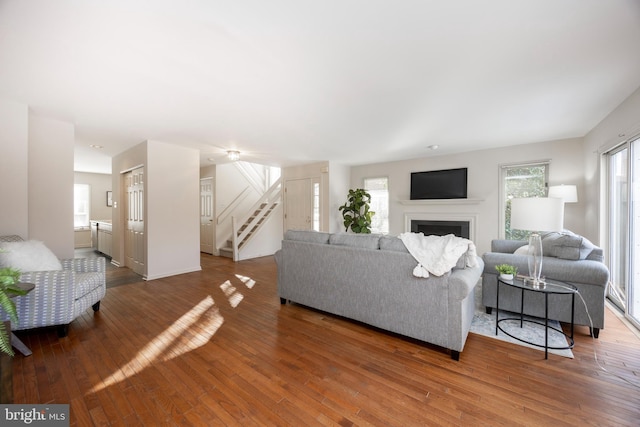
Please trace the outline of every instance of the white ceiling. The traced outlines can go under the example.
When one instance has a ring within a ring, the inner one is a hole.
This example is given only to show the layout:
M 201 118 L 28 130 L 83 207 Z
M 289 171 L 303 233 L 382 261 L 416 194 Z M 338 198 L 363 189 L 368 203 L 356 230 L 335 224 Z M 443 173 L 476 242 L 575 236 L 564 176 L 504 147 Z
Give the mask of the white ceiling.
M 221 162 L 227 149 L 240 150 L 244 160 L 284 166 L 326 160 L 355 165 L 459 152 L 476 149 L 583 136 L 640 86 L 640 0 L 267 0 L 135 0 L 0 0 L 0 98 L 28 104 L 34 113 L 71 122 L 77 131 L 76 170 L 110 172 L 110 157 L 148 139 L 181 144 L 201 150 L 203 165 L 212 157 Z M 89 147 L 90 143 L 104 146 L 100 151 Z M 435 144 L 441 147 L 436 152 L 426 148 Z

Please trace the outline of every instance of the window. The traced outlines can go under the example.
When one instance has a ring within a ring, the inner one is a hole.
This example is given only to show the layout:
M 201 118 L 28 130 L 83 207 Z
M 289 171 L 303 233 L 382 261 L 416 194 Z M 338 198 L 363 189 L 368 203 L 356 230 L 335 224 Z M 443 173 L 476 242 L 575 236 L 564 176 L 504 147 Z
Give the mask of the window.
M 632 139 L 604 154 L 606 161 L 606 169 L 607 177 L 605 189 L 608 201 L 603 212 L 608 220 L 608 227 L 606 231 L 607 251 L 607 257 L 610 273 L 610 285 L 608 289 L 608 296 L 611 301 L 624 311 L 626 318 L 637 327 L 640 327 L 640 267 L 640 251 L 636 248 L 640 248 L 640 204 L 637 190 L 640 186 L 640 136 Z
M 320 182 L 313 182 L 313 227 L 312 227 L 314 231 L 320 231 Z
M 74 184 L 74 228 L 89 227 L 90 223 L 90 186 L 86 184 Z
M 389 231 L 389 202 L 388 181 L 388 177 L 377 177 L 373 178 L 368 178 L 364 179 L 364 188 L 368 191 L 371 196 L 370 208 L 375 214 L 372 218 L 372 233 L 378 233 L 387 234 Z
M 501 213 L 501 230 L 503 230 L 506 239 L 523 240 L 527 239 L 531 232 L 522 230 L 511 230 L 511 199 L 516 198 L 541 197 L 546 197 L 547 190 L 549 162 L 538 162 L 529 164 L 509 165 L 503 166 L 501 172 L 501 204 L 504 208 Z

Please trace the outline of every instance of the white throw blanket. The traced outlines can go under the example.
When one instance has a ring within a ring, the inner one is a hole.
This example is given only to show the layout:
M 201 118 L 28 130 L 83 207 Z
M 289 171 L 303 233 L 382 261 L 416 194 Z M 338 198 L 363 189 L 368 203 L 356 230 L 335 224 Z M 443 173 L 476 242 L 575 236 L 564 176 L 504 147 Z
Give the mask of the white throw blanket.
M 413 275 L 417 277 L 429 277 L 429 273 L 436 276 L 440 276 L 451 270 L 457 263 L 458 259 L 465 254 L 465 266 L 470 267 L 477 267 L 476 248 L 474 243 L 467 239 L 461 238 L 451 234 L 444 236 L 437 236 L 433 235 L 425 236 L 421 233 L 406 232 L 398 236 L 403 242 L 410 253 L 419 263 L 413 271 Z

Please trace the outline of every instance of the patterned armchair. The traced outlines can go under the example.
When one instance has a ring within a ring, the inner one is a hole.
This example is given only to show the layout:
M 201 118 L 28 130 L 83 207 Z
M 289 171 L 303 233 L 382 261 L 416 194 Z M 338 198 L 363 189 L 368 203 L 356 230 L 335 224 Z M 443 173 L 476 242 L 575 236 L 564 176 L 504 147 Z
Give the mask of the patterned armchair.
M 67 335 L 69 324 L 91 306 L 94 311 L 98 311 L 101 299 L 105 296 L 106 290 L 105 267 L 105 258 L 100 257 L 59 260 L 62 270 L 22 272 L 21 277 L 22 282 L 35 284 L 35 288 L 25 296 L 16 297 L 15 300 L 19 323 L 11 325 L 12 330 L 20 330 L 53 326 L 58 326 L 58 334 L 61 338 Z M 23 241 L 19 236 L 0 236 L 0 242 Z

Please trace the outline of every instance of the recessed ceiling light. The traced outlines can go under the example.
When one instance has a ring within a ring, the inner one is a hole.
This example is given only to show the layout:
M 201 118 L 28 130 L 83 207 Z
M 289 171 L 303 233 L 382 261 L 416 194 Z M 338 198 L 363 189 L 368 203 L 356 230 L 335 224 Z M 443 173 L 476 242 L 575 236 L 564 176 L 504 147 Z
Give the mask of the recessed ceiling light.
M 96 149 L 100 149 L 105 148 L 101 145 L 95 144 L 90 144 L 90 147 Z
M 433 144 L 435 145 L 430 145 L 426 148 L 432 149 L 430 150 L 435 150 L 439 148 L 439 145 L 437 145 Z

